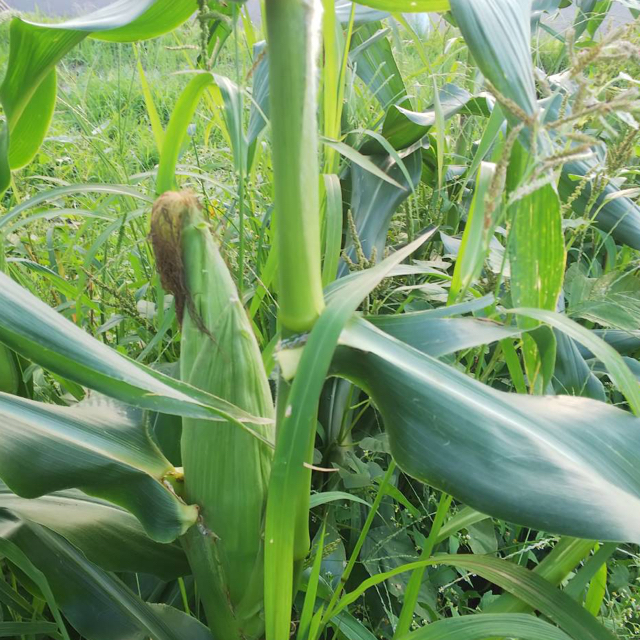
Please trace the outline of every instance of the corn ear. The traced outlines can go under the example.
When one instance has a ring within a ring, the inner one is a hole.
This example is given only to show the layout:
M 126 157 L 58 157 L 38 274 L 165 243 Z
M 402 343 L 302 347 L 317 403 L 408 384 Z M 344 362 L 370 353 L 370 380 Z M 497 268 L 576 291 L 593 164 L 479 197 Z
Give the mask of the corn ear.
M 184 419 L 181 446 L 185 478 L 185 498 L 201 508 L 201 522 L 185 536 L 184 542 L 214 635 L 224 639 L 262 637 L 264 624 L 261 610 L 263 597 L 263 522 L 273 449 L 266 443 L 273 439 L 273 426 L 248 425 L 262 440 L 234 424 Z M 182 324 L 180 372 L 183 381 L 230 401 L 257 416 L 274 418 L 273 400 L 257 342 L 231 276 L 193 194 L 169 192 L 158 198 L 153 210 L 151 236 L 163 285 L 174 293 L 177 312 Z

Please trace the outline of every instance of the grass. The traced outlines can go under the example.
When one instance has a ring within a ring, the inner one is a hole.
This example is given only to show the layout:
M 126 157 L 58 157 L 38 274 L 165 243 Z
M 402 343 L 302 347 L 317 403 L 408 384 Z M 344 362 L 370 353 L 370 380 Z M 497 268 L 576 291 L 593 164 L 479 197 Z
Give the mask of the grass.
M 166 319 L 171 304 L 160 292 L 148 239 L 148 202 L 131 196 L 88 192 L 49 197 L 15 221 L 8 237 L 7 253 L 13 277 L 92 334 L 127 355 L 147 364 L 175 362 L 179 355 L 179 330 Z M 1 204 L 7 209 L 61 187 L 90 183 L 126 185 L 147 196 L 154 193 L 154 174 L 159 158 L 132 46 L 84 40 L 59 66 L 59 94 L 54 122 L 34 162 L 14 175 L 14 183 Z M 272 184 L 269 154 L 260 154 L 246 191 L 247 214 L 242 234 L 239 229 L 238 188 L 229 144 L 217 124 L 220 115 L 205 102 L 199 108 L 179 162 L 183 184 L 202 196 L 231 270 L 237 267 L 241 235 L 245 241 L 245 297 L 267 362 L 275 331 L 276 306 L 270 293 L 251 307 L 269 272 Z M 338 472 L 314 476 L 314 489 L 348 491 L 372 504 L 391 461 L 377 414 L 361 391 L 344 385 L 337 396 L 347 409 L 341 424 L 332 424 L 332 407 L 322 405 L 314 462 Z M 441 494 L 395 471 L 391 489 L 382 501 L 352 578 L 358 581 L 416 559 L 429 533 Z M 473 92 L 480 86 L 467 50 L 455 29 L 434 30 L 418 47 L 403 28 L 391 32 L 395 55 L 417 110 L 426 109 L 434 100 L 433 77 L 438 88 L 451 81 Z M 137 46 L 161 123 L 165 126 L 187 79 L 183 72 L 195 66 L 199 33 L 195 24 L 190 23 L 171 34 Z M 557 542 L 557 537 L 492 519 L 470 526 L 449 537 L 438 550 L 450 553 L 496 554 L 533 569 Z M 428 621 L 480 611 L 498 597 L 498 590 L 481 578 L 445 566 L 428 571 L 415 612 L 416 618 Z M 640 636 L 640 554 L 636 545 L 620 545 L 609 561 L 605 597 L 597 615 L 623 639 Z M 394 215 L 388 238 L 389 246 L 400 245 L 434 222 L 452 236 L 462 231 L 464 194 L 455 183 L 447 193 L 423 182 Z M 448 249 L 437 241 L 420 258 L 438 273 L 425 282 L 411 275 L 393 280 L 376 289 L 368 301 L 369 308 L 384 313 L 440 307 L 448 295 L 444 284 L 454 262 Z M 340 502 L 313 512 L 312 523 L 317 545 L 321 523 L 328 525 L 321 571 L 327 583 L 337 579 L 362 527 L 363 512 L 357 503 Z M 569 260 L 590 279 L 638 269 L 638 253 L 605 241 L 590 227 L 576 231 Z M 408 586 L 408 573 L 373 588 L 351 612 L 378 638 L 390 638 L 398 606 Z M 461 370 L 499 389 L 515 389 L 506 359 L 494 347 L 474 347 L 449 359 Z M 474 116 L 455 116 L 442 131 L 447 168 L 468 164 L 485 122 Z M 34 384 L 34 398 L 73 404 L 82 390 L 32 364 L 24 375 Z M 348 130 L 372 128 L 380 117 L 379 106 L 360 80 L 354 77 L 347 83 L 354 108 L 347 113 Z M 215 71 L 235 79 L 239 68 L 243 87 L 251 85 L 252 63 L 246 39 L 227 43 Z M 621 71 L 640 78 L 639 61 L 610 60 L 589 69 L 589 81 L 596 87 L 615 79 Z M 627 188 L 640 186 L 640 140 L 636 137 L 615 176 L 628 176 Z M 559 44 L 544 36 L 535 43 L 535 61 L 548 73 L 557 71 Z M 584 130 L 610 141 L 613 150 L 621 137 L 608 120 L 594 118 L 583 123 Z M 637 287 L 616 298 L 607 297 L 608 308 L 628 309 L 639 302 Z M 479 296 L 497 288 L 496 274 L 487 271 L 476 285 Z M 0 68 L 4 68 L 8 49 L 7 24 L 0 27 Z M 575 313 L 589 328 L 603 325 L 593 313 Z M 606 390 L 611 403 L 623 403 L 621 395 L 609 385 Z M 567 224 L 566 239 L 572 238 L 573 228 Z M 340 435 L 334 443 L 330 429 Z

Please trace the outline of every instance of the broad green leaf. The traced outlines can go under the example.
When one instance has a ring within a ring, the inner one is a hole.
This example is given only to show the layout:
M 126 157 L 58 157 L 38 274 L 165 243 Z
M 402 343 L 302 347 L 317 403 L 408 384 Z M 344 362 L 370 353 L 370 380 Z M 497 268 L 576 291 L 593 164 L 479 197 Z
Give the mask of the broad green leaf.
M 153 411 L 212 420 L 229 419 L 235 422 L 264 423 L 263 419 L 249 415 L 225 401 L 132 361 L 91 336 L 56 312 L 4 274 L 0 274 L 0 340 L 16 352 L 61 376 L 123 402 Z
M 608 184 L 594 205 L 592 215 L 596 213 L 595 222 L 598 228 L 610 233 L 617 242 L 627 245 L 635 249 L 640 249 L 640 206 L 630 199 L 625 197 L 611 197 L 618 191 L 614 185 Z M 564 165 L 559 184 L 559 191 L 563 200 L 568 199 L 577 188 L 581 189 L 578 196 L 572 200 L 572 207 L 575 213 L 580 216 L 591 213 L 585 211 L 592 194 L 592 184 L 589 180 L 586 185 L 581 186 L 582 179 L 594 169 L 594 164 L 586 161 L 575 161 Z
M 69 636 L 59 611 L 57 601 L 52 591 L 45 574 L 34 565 L 31 558 L 17 545 L 9 539 L 10 536 L 0 521 L 0 559 L 8 559 L 33 582 L 40 591 L 39 595 L 45 600 L 57 625 L 57 629 L 64 640 L 69 640 Z
M 0 637 L 14 638 L 18 637 L 22 637 L 27 635 L 44 634 L 48 637 L 59 637 L 57 633 L 57 625 L 49 622 L 0 622 Z
M 640 386 L 618 352 L 595 334 L 588 329 L 580 325 L 563 315 L 550 311 L 538 309 L 514 309 L 509 312 L 528 317 L 544 322 L 554 328 L 564 332 L 568 336 L 588 349 L 605 365 L 611 378 L 625 396 L 635 414 L 640 416 Z M 600 536 L 582 536 L 597 539 Z
M 450 7 L 449 0 L 358 0 L 358 4 L 385 11 L 400 12 L 441 12 L 449 10 Z
M 328 491 L 330 492 L 315 493 L 310 496 L 309 505 L 310 508 L 314 508 L 331 502 L 344 500 L 356 502 L 367 506 L 371 506 L 366 501 L 359 497 L 349 493 L 338 491 Z
M 467 318 L 432 318 L 428 311 L 408 313 L 397 315 L 383 315 L 366 317 L 368 321 L 386 333 L 422 352 L 435 357 L 441 357 L 458 351 L 496 342 L 505 338 L 519 335 L 522 330 L 516 327 L 510 327 L 486 320 Z
M 393 161 L 392 156 L 372 156 L 371 160 L 386 174 L 392 177 L 401 187 L 390 184 L 357 164 L 351 165 L 351 210 L 359 240 L 366 258 L 371 259 L 374 249 L 378 260 L 382 259 L 391 220 L 398 207 L 410 196 L 413 189 L 419 184 L 422 170 L 422 163 L 420 149 L 404 159 L 404 163 L 411 177 L 411 185 L 407 182 L 400 167 Z M 354 239 L 349 235 L 344 251 L 353 261 L 357 260 L 355 249 Z M 348 271 L 347 266 L 343 261 L 338 274 L 345 275 Z
M 247 165 L 251 169 L 259 136 L 268 123 L 269 111 L 269 63 L 266 42 L 262 41 L 256 44 L 253 49 L 254 69 L 252 74 L 253 84 L 251 95 L 251 102 L 250 117 L 247 132 Z
M 394 458 L 405 472 L 451 495 L 483 513 L 545 531 L 557 532 L 584 538 L 635 541 L 640 540 L 640 517 L 634 519 L 631 504 L 640 502 L 640 422 L 630 414 L 608 405 L 583 398 L 526 396 L 497 391 L 470 378 L 464 374 L 379 332 L 363 320 L 352 322 L 342 336 L 332 371 L 346 377 L 369 393 L 383 416 Z
M 436 543 L 442 542 L 460 530 L 489 518 L 487 515 L 480 513 L 469 507 L 463 507 L 459 512 L 448 520 L 442 527 L 437 538 Z
M 559 586 L 565 581 L 581 562 L 588 557 L 594 546 L 594 541 L 577 539 L 568 537 L 562 537 L 548 554 L 533 568 L 532 572 L 538 575 L 554 586 Z M 484 613 L 531 613 L 534 609 L 524 600 L 519 598 L 511 593 L 504 593 L 484 608 Z
M 9 134 L 7 122 L 3 120 L 0 124 L 0 197 L 2 196 L 8 187 L 11 181 L 11 169 L 8 157 L 9 149 Z
M 606 592 L 607 584 L 607 565 L 604 561 L 592 578 L 585 600 L 585 608 L 595 617 L 599 616 Z
M 307 529 L 309 497 L 308 485 L 309 475 L 304 466 L 315 429 L 319 397 L 331 364 L 332 355 L 344 326 L 365 296 L 398 264 L 433 235 L 433 230 L 373 267 L 361 273 L 331 301 L 314 326 L 305 345 L 284 411 L 284 417 L 279 430 L 268 495 L 265 538 L 265 604 L 267 639 L 274 640 L 287 636 L 290 630 L 294 561 L 306 555 L 309 543 Z M 299 522 L 304 523 L 304 532 L 297 531 Z
M 324 543 L 326 532 L 326 524 L 323 524 L 322 530 L 320 531 L 317 544 L 315 546 L 315 556 L 311 572 L 309 576 L 303 607 L 300 618 L 298 633 L 301 638 L 307 638 L 310 636 L 309 631 L 312 621 L 315 607 L 317 593 L 320 580 L 320 573 L 322 566 Z
M 405 572 L 428 566 L 445 565 L 465 570 L 482 577 L 518 597 L 556 623 L 572 638 L 583 640 L 614 640 L 614 636 L 583 608 L 568 596 L 538 575 L 516 564 L 497 558 L 471 554 L 467 555 L 443 555 L 427 560 L 403 565 L 393 570 L 373 577 L 361 583 L 359 587 L 344 596 L 339 603 L 336 611 L 340 611 L 356 600 L 369 588 Z
M 521 640 L 572 640 L 566 633 L 544 621 L 530 615 L 520 614 L 476 614 L 436 621 L 417 631 L 401 636 L 398 640 L 483 640 L 493 637 L 515 637 Z
M 349 54 L 349 59 L 354 66 L 357 74 L 375 97 L 385 111 L 392 105 L 404 100 L 407 94 L 405 85 L 393 54 L 387 35 L 388 31 L 381 29 L 380 23 L 371 23 L 361 27 L 354 33 L 352 41 L 352 48 Z
M 606 330 L 593 330 L 592 333 L 606 343 L 613 347 L 616 351 L 622 355 L 631 356 L 640 350 L 640 331 L 628 331 L 604 329 Z M 593 352 L 583 344 L 577 343 L 578 349 L 583 357 L 588 359 L 594 357 Z
M 364 625 L 364 624 L 353 615 L 347 611 L 342 611 L 332 620 L 331 625 L 335 630 L 339 632 L 348 640 L 376 640 L 376 638 Z
M 565 261 L 564 242 L 559 199 L 552 185 L 547 185 L 517 201 L 511 206 L 512 226 L 509 238 L 509 249 L 511 273 L 511 296 L 515 306 L 539 308 L 552 311 L 556 309 L 557 301 L 562 289 Z M 535 321 L 519 318 L 521 326 L 536 326 Z
M 603 385 L 591 370 L 576 345 L 575 341 L 558 330 L 554 330 L 557 348 L 556 362 L 553 377 L 553 385 L 557 393 L 564 395 L 575 395 L 589 397 L 595 400 L 606 401 L 606 397 Z
M 425 136 L 436 123 L 436 113 L 435 105 L 423 112 L 416 112 L 396 105 L 391 106 L 383 124 L 382 134 L 397 149 L 407 148 Z M 448 119 L 459 113 L 464 113 L 489 117 L 492 109 L 486 96 L 474 96 L 464 89 L 452 83 L 447 83 L 440 89 L 438 97 L 444 119 Z M 374 147 L 373 143 L 367 143 L 362 150 L 366 152 L 372 152 L 369 147 Z
M 127 42 L 150 38 L 171 30 L 188 19 L 197 7 L 196 0 L 119 0 L 86 16 L 55 24 L 31 22 L 16 17 L 10 25 L 10 49 L 6 75 L 0 89 L 0 98 L 7 120 L 9 132 L 9 162 L 12 169 L 20 168 L 31 160 L 45 137 L 54 111 L 56 94 L 56 79 L 55 66 L 65 54 L 90 34 L 101 39 L 119 42 Z M 3 171 L 0 192 L 7 188 L 7 175 Z
M 488 254 L 493 233 L 495 214 L 490 220 L 486 220 L 487 197 L 490 186 L 494 177 L 496 168 L 494 164 L 482 162 L 478 173 L 474 195 L 469 211 L 463 235 L 454 270 L 449 296 L 449 303 L 456 301 L 465 294 L 481 272 Z
M 60 489 L 78 488 L 89 494 L 104 498 L 125 508 L 137 517 L 150 537 L 159 542 L 172 542 L 196 522 L 198 511 L 196 507 L 188 506 L 164 483 L 175 470 L 159 451 L 143 427 L 123 412 L 106 403 L 70 408 L 50 405 L 0 393 L 0 432 L 3 444 L 0 454 L 0 474 L 12 491 L 25 498 L 35 498 Z
M 404 190 L 407 188 L 400 184 L 392 177 L 368 157 L 362 154 L 357 150 L 342 142 L 325 138 L 320 139 L 325 145 L 330 147 L 361 168 L 379 179 L 388 183 L 392 186 L 400 190 Z
M 340 258 L 342 240 L 343 214 L 342 192 L 338 175 L 326 173 L 323 177 L 325 195 L 324 220 L 323 228 L 324 236 L 324 254 L 322 276 L 325 287 L 336 279 Z
M 468 47 L 480 70 L 503 96 L 514 102 L 529 116 L 538 111 L 530 45 L 531 31 L 530 26 L 531 0 L 472 0 L 451 0 L 451 10 Z
M 557 193 L 551 185 L 546 185 L 516 201 L 510 208 L 511 226 L 509 237 L 509 248 L 511 283 L 511 295 L 514 305 L 519 306 L 555 310 L 563 284 L 565 260 L 564 241 L 560 203 Z M 523 336 L 523 355 L 530 388 L 541 394 L 548 387 L 555 363 L 555 344 L 551 365 L 546 372 L 543 361 L 543 345 L 535 337 L 553 338 L 553 334 L 537 331 L 532 334 Z M 539 323 L 529 318 L 518 316 L 517 321 L 522 328 L 534 328 Z
M 582 567 L 577 571 L 563 591 L 575 599 L 580 601 L 587 586 L 603 565 L 605 565 L 611 556 L 617 551 L 618 545 L 615 543 L 605 543 L 590 557 L 586 561 Z
M 158 195 L 175 188 L 175 171 L 181 148 L 189 126 L 203 93 L 214 81 L 214 76 L 206 71 L 195 75 L 189 82 L 181 94 L 174 108 L 166 130 L 165 139 L 159 165 L 156 184 L 156 191 Z
M 17 522 L 36 523 L 54 531 L 65 538 L 86 555 L 88 559 L 108 571 L 130 571 L 153 574 L 166 580 L 189 573 L 189 567 L 183 552 L 178 545 L 156 543 L 147 536 L 136 518 L 118 506 L 74 489 L 56 492 L 39 498 L 31 499 L 20 498 L 0 482 L 0 521 L 8 518 L 20 526 Z
M 212 640 L 209 631 L 195 619 L 170 607 L 146 603 L 113 574 L 106 572 L 87 560 L 81 552 L 59 535 L 36 524 L 21 527 L 17 530 L 0 520 L 0 537 L 7 537 L 26 555 L 46 579 L 56 603 L 64 613 L 66 619 L 87 640 L 186 640 Z

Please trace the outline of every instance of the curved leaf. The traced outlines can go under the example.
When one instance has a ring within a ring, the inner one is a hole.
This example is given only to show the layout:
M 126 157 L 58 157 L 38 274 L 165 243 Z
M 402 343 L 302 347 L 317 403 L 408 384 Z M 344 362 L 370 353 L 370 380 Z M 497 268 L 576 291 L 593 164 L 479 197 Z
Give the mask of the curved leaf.
M 252 416 L 231 404 L 129 359 L 95 339 L 41 301 L 6 275 L 0 273 L 0 341 L 25 357 L 70 380 L 128 404 L 142 408 L 170 414 L 214 420 L 220 419 L 259 424 L 269 423 L 262 418 Z
M 640 350 L 640 330 L 629 331 L 610 329 L 593 330 L 593 334 L 598 337 L 611 346 L 622 355 L 632 355 Z M 578 349 L 583 357 L 587 359 L 594 357 L 593 352 L 588 348 L 582 344 L 578 344 Z
M 384 332 L 422 352 L 437 358 L 454 353 L 458 351 L 492 343 L 510 337 L 519 335 L 523 331 L 516 327 L 510 327 L 486 320 L 471 318 L 433 318 L 428 311 L 393 315 L 371 316 L 366 319 Z
M 640 421 L 628 413 L 602 403 L 583 398 L 526 396 L 496 391 L 454 369 L 395 340 L 361 320 L 350 325 L 340 340 L 349 347 L 338 350 L 332 370 L 366 389 L 381 412 L 390 438 L 391 450 L 400 467 L 409 474 L 452 495 L 481 512 L 538 529 L 585 538 L 640 541 L 640 511 L 632 505 L 640 506 Z
M 31 160 L 45 137 L 54 111 L 56 92 L 55 66 L 65 54 L 90 34 L 105 40 L 125 42 L 151 38 L 171 30 L 189 18 L 197 8 L 197 0 L 117 0 L 111 4 L 88 15 L 57 24 L 43 24 L 15 18 L 10 25 L 10 49 L 6 75 L 0 88 L 0 98 L 7 120 L 10 137 L 9 150 L 9 161 L 12 169 L 20 168 Z M 3 173 L 0 191 L 4 190 L 8 184 Z
M 351 193 L 351 209 L 359 240 L 366 257 L 371 258 L 374 249 L 379 260 L 384 254 L 384 249 L 391 220 L 398 207 L 411 195 L 412 190 L 419 184 L 422 170 L 421 153 L 418 149 L 403 160 L 411 178 L 411 184 L 406 180 L 400 166 L 396 164 L 391 156 L 371 156 L 371 161 L 396 182 L 400 184 L 401 188 L 390 184 L 357 164 L 352 164 L 351 169 L 352 188 Z M 352 260 L 356 259 L 354 242 L 350 235 L 344 250 Z M 347 274 L 347 266 L 343 261 L 338 273 L 342 275 Z
M 84 555 L 62 537 L 36 524 L 15 528 L 8 522 L 0 522 L 0 538 L 8 538 L 25 554 L 46 578 L 56 602 L 74 628 L 87 640 L 183 640 L 212 640 L 209 631 L 195 619 L 170 607 L 146 603 L 115 576 L 101 569 L 87 560 Z
M 14 492 L 25 498 L 35 498 L 59 489 L 76 488 L 116 503 L 136 515 L 151 538 L 160 542 L 172 542 L 197 520 L 197 507 L 188 506 L 163 483 L 164 477 L 176 471 L 153 443 L 144 428 L 112 405 L 69 408 L 45 404 L 5 394 L 0 394 L 0 435 L 2 442 L 0 453 L 0 475 Z
M 509 312 L 544 322 L 552 327 L 561 331 L 593 352 L 594 356 L 600 360 L 606 367 L 611 378 L 625 396 L 635 414 L 640 416 L 640 387 L 623 359 L 615 349 L 599 338 L 596 334 L 567 317 L 556 312 L 539 309 L 514 309 Z
M 360 27 L 353 35 L 349 59 L 354 66 L 357 74 L 365 84 L 384 110 L 388 109 L 390 105 L 394 104 L 406 98 L 407 94 L 405 84 L 394 57 L 390 43 L 386 36 L 389 30 L 378 29 L 379 23 L 372 23 Z
M 225 120 L 233 153 L 236 169 L 245 171 L 247 162 L 247 142 L 241 123 L 238 119 L 238 113 L 243 112 L 240 105 L 242 94 L 237 85 L 224 76 L 207 72 L 198 72 L 189 82 L 178 99 L 171 116 L 166 132 L 157 175 L 156 191 L 159 195 L 175 187 L 176 166 L 188 126 L 206 89 L 213 85 L 220 90 L 224 107 Z
M 531 0 L 472 0 L 451 0 L 451 11 L 479 68 L 502 95 L 516 103 L 528 115 L 534 114 L 538 109 L 530 46 L 531 30 L 530 26 Z
M 611 197 L 619 191 L 615 186 L 608 184 L 593 206 L 593 211 L 597 213 L 595 220 L 597 226 L 612 235 L 617 242 L 623 243 L 635 249 L 640 249 L 640 206 L 630 199 L 623 197 Z M 579 179 L 589 174 L 594 169 L 590 162 L 583 161 L 576 161 L 564 165 L 559 184 L 560 195 L 565 199 L 569 199 L 573 193 L 582 183 Z M 585 208 L 589 203 L 592 192 L 592 182 L 588 181 L 576 198 L 572 200 L 572 209 L 579 215 L 585 214 Z
M 417 112 L 395 105 L 390 108 L 383 124 L 382 135 L 397 149 L 407 148 L 425 136 L 436 123 L 436 108 L 432 106 L 424 112 Z M 464 89 L 452 83 L 447 83 L 439 91 L 439 99 L 444 119 L 448 119 L 459 113 L 489 117 L 492 110 L 492 99 L 487 94 L 475 96 Z M 376 147 L 372 141 L 363 146 L 362 151 L 369 154 Z
M 156 543 L 147 536 L 136 518 L 118 506 L 75 490 L 60 491 L 35 499 L 21 498 L 8 489 L 4 483 L 0 482 L 0 520 L 8 519 L 41 525 L 59 534 L 84 553 L 88 559 L 108 571 L 129 571 L 153 574 L 165 580 L 188 574 L 190 570 L 182 549 L 177 545 Z
M 69 640 L 69 636 L 59 611 L 56 599 L 51 589 L 46 577 L 24 552 L 21 548 L 13 543 L 8 537 L 4 531 L 0 527 L 0 559 L 6 558 L 22 571 L 27 578 L 39 589 L 40 595 L 46 602 L 56 623 L 58 631 L 64 640 Z
M 398 640 L 482 640 L 497 636 L 517 637 L 521 640 L 572 640 L 566 633 L 544 621 L 530 615 L 518 614 L 476 614 L 436 621 L 415 632 L 402 636 Z
M 586 396 L 603 402 L 607 399 L 603 386 L 600 381 L 592 372 L 574 341 L 559 330 L 554 330 L 557 348 L 556 364 L 553 376 L 553 381 L 556 392 L 560 394 Z
M 449 10 L 449 0 L 358 0 L 358 4 L 385 11 L 402 12 L 440 12 Z
M 481 576 L 513 594 L 555 622 L 575 640 L 614 640 L 614 636 L 582 607 L 571 598 L 538 575 L 516 564 L 489 556 L 470 554 L 468 555 L 441 555 L 425 561 L 414 562 L 375 576 L 361 583 L 359 587 L 342 598 L 333 614 L 343 609 L 356 600 L 369 588 L 399 574 L 427 566 L 446 565 L 465 570 Z

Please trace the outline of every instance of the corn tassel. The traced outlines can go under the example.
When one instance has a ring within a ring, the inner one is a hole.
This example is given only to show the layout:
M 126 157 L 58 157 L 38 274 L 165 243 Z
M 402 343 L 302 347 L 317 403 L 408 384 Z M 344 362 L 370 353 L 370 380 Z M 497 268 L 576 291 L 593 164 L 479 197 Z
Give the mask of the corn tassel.
M 184 419 L 181 446 L 185 477 L 185 499 L 201 508 L 201 521 L 183 539 L 214 636 L 223 640 L 257 638 L 263 635 L 263 521 L 273 448 L 235 424 Z M 163 285 L 173 292 L 182 328 L 180 369 L 182 380 L 227 400 L 257 416 L 274 418 L 274 406 L 257 341 L 228 269 L 218 250 L 196 199 L 192 194 L 169 192 L 158 198 L 153 210 L 151 236 Z M 248 425 L 269 443 L 273 438 L 273 426 Z

